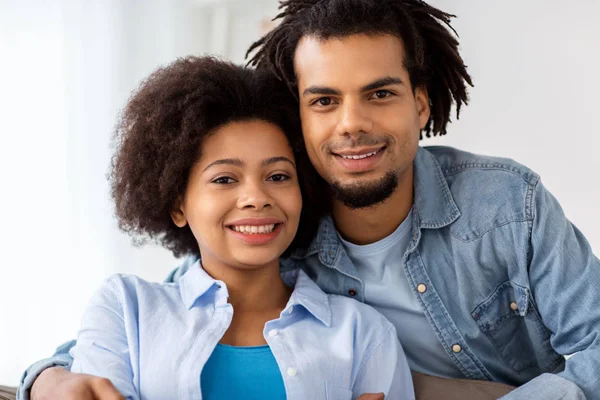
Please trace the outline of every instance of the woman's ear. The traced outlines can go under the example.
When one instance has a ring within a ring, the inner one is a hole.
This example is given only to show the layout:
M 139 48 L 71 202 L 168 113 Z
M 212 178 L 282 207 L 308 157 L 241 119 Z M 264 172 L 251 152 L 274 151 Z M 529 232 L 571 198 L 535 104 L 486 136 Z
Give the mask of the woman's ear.
M 171 218 L 175 225 L 181 228 L 185 227 L 187 224 L 187 219 L 185 215 L 182 199 L 180 195 L 177 199 L 170 214 Z

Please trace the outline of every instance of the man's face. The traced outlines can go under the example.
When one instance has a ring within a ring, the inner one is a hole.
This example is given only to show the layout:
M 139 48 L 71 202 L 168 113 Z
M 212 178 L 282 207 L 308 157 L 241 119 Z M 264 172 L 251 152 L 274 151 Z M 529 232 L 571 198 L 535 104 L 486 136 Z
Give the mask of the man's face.
M 363 208 L 382 202 L 393 193 L 399 181 L 412 178 L 412 165 L 418 146 L 419 136 L 429 117 L 428 94 L 421 87 L 413 91 L 407 70 L 404 65 L 404 46 L 399 38 L 389 35 L 372 36 L 358 34 L 345 37 L 322 40 L 312 36 L 303 37 L 296 48 L 294 66 L 298 81 L 302 127 L 308 155 L 319 174 L 331 185 L 335 196 L 350 208 Z

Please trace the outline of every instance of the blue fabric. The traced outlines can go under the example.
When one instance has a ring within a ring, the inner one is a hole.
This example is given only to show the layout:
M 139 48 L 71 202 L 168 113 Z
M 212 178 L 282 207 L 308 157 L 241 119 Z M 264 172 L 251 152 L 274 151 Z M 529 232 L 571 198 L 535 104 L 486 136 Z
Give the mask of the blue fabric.
M 411 241 L 403 257 L 405 275 L 440 343 L 454 363 L 467 378 L 489 380 L 524 386 L 506 396 L 506 400 L 523 399 L 600 399 L 600 306 L 600 263 L 584 236 L 565 216 L 558 202 L 543 185 L 538 175 L 513 160 L 476 155 L 447 147 L 419 148 L 414 164 L 414 201 L 411 221 Z M 325 218 L 310 248 L 282 261 L 282 271 L 302 267 L 325 292 L 346 295 L 354 288 L 358 300 L 365 301 L 365 285 L 339 239 L 332 218 Z M 26 372 L 21 392 L 25 392 L 39 371 L 35 365 Z M 175 281 L 196 261 L 189 258 L 172 276 Z M 427 290 L 422 293 L 417 290 L 420 284 Z M 563 355 L 577 353 L 565 361 Z M 55 357 L 64 362 L 64 353 Z
M 202 396 L 204 400 L 286 400 L 285 389 L 282 376 L 274 356 L 268 345 L 252 347 L 236 347 L 218 344 L 209 358 L 201 374 L 201 384 Z
M 132 275 L 113 275 L 94 296 L 83 317 L 76 345 L 69 351 L 73 358 L 72 371 L 105 377 L 128 399 L 167 399 L 192 400 L 203 399 L 200 384 L 202 370 L 231 323 L 234 310 L 229 302 L 226 283 L 212 279 L 197 262 L 181 278 L 177 284 L 150 283 Z M 367 392 L 385 392 L 387 399 L 414 399 L 411 375 L 393 325 L 371 307 L 345 297 L 327 295 L 300 269 L 283 274 L 284 282 L 294 289 L 288 303 L 277 319 L 267 322 L 263 334 L 274 356 L 283 380 L 287 399 L 351 399 Z
M 363 245 L 357 245 L 340 238 L 346 252 L 356 269 L 358 278 L 362 281 L 364 288 L 364 301 L 374 307 L 396 326 L 397 332 L 408 360 L 411 370 L 427 374 L 456 378 L 465 378 L 444 349 L 427 319 L 424 311 L 404 272 L 403 256 L 411 240 L 411 225 L 413 210 L 392 234 L 374 243 Z

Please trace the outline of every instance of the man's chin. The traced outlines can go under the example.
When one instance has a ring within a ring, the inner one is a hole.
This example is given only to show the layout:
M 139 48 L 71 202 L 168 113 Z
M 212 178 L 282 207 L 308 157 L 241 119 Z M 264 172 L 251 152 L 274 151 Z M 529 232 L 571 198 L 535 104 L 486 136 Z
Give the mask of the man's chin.
M 339 201 L 347 207 L 354 209 L 359 209 L 371 207 L 381 203 L 388 199 L 394 192 L 398 185 L 398 180 L 397 176 L 394 172 L 389 171 L 382 177 L 378 179 L 369 178 L 361 179 L 355 179 L 350 182 L 333 181 L 330 185 L 333 198 Z

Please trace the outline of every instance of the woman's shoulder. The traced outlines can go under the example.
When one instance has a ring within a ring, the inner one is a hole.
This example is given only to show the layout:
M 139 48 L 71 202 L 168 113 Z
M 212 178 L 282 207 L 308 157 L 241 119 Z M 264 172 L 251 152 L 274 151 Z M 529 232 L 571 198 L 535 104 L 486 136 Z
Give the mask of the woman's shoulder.
M 357 327 L 364 329 L 374 326 L 379 330 L 387 328 L 393 328 L 393 325 L 384 316 L 371 306 L 370 306 L 355 299 L 349 298 L 345 296 L 332 294 L 327 294 L 332 310 L 332 316 L 334 321 L 337 320 L 341 322 L 348 320 L 353 322 Z
M 372 307 L 357 300 L 340 295 L 330 294 L 325 293 L 305 272 L 301 270 L 293 271 L 298 276 L 295 291 L 299 291 L 306 297 L 310 298 L 313 304 L 320 304 L 314 307 L 315 311 L 322 313 L 325 320 L 329 320 L 329 328 L 344 331 L 351 332 L 353 336 L 362 340 L 379 341 L 396 334 L 394 326 L 380 313 Z M 284 278 L 289 277 L 292 272 L 290 270 Z
M 168 299 L 179 302 L 181 299 L 179 285 L 175 283 L 163 283 L 148 281 L 136 275 L 130 274 L 122 274 L 114 274 L 105 279 L 97 294 L 102 297 L 113 296 L 124 305 L 135 305 L 137 309 L 142 303 L 152 303 L 159 301 L 163 302 Z

